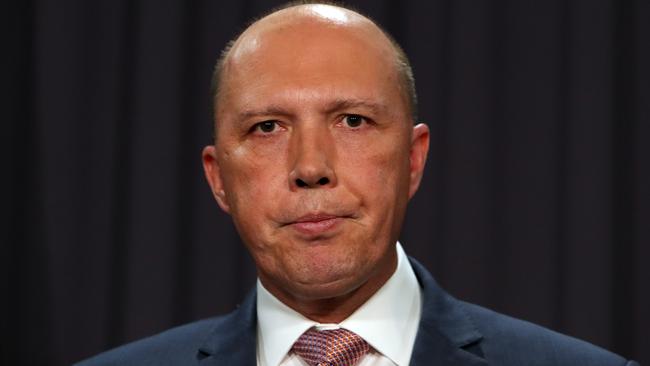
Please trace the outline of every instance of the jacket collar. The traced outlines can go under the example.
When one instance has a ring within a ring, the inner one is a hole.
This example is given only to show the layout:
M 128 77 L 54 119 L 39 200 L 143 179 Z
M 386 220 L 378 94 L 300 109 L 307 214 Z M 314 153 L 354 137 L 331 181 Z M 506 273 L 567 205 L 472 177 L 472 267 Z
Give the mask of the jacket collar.
M 409 259 L 422 288 L 422 314 L 410 364 L 414 366 L 438 364 L 443 365 L 488 365 L 480 348 L 480 342 L 483 337 L 465 312 L 462 303 L 449 295 L 439 287 L 431 275 L 422 265 L 412 258 Z
M 198 351 L 197 358 L 201 365 L 248 365 L 252 366 L 256 365 L 256 334 L 257 330 L 256 307 L 256 293 L 253 288 L 246 297 L 243 303 L 235 311 L 217 320 L 217 323 L 212 331 Z
M 424 267 L 414 259 L 409 258 L 422 289 L 422 313 L 410 365 L 415 366 L 437 364 L 464 366 L 488 366 L 483 357 L 480 344 L 482 336 L 463 309 L 461 302 L 455 299 L 442 290 Z M 202 365 L 256 365 L 256 334 L 257 330 L 256 309 L 256 294 L 253 289 L 239 308 L 232 313 L 220 319 L 197 353 L 197 358 Z

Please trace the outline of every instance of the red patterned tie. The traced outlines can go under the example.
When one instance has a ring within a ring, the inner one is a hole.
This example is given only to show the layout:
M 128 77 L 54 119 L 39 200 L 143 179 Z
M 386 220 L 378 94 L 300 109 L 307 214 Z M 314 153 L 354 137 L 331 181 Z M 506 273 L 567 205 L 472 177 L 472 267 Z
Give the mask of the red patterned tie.
M 297 354 L 311 366 L 353 366 L 367 353 L 370 347 L 361 337 L 354 333 L 345 329 L 325 330 L 320 331 L 313 328 L 302 334 L 294 344 L 292 350 Z

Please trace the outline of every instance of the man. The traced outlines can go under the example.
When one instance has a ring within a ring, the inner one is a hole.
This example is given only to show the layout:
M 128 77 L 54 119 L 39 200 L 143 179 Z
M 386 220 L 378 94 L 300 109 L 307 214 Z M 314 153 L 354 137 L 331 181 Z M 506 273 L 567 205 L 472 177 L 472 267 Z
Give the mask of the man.
M 456 300 L 442 291 L 423 267 L 407 257 L 397 241 L 408 202 L 420 184 L 429 144 L 429 130 L 425 124 L 414 124 L 416 102 L 412 76 L 405 56 L 396 44 L 370 20 L 353 11 L 327 4 L 296 5 L 275 12 L 250 25 L 224 53 L 215 73 L 215 144 L 203 150 L 205 173 L 219 206 L 233 217 L 234 224 L 256 263 L 259 279 L 256 289 L 233 314 L 183 326 L 90 359 L 84 365 L 359 365 L 636 365 L 618 356 L 578 340 Z

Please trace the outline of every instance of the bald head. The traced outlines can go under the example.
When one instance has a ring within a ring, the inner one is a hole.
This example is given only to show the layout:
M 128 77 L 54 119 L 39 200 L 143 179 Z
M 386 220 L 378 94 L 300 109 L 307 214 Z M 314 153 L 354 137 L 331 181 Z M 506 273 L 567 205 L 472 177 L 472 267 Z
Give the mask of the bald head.
M 299 5 L 281 9 L 266 16 L 252 24 L 237 38 L 226 56 L 225 67 L 255 53 L 264 43 L 280 35 L 294 34 L 298 33 L 337 32 L 346 31 L 351 34 L 355 34 L 359 38 L 363 38 L 369 43 L 389 45 L 382 32 L 368 19 L 353 11 L 332 5 L 313 4 L 311 5 Z M 294 46 L 308 46 L 307 44 L 293 45 Z
M 395 77 L 395 86 L 403 96 L 411 120 L 416 122 L 417 101 L 413 76 L 408 59 L 398 44 L 384 31 L 370 19 L 352 10 L 338 6 L 323 4 L 302 4 L 288 6 L 275 11 L 254 22 L 237 37 L 227 45 L 216 65 L 212 80 L 213 110 L 215 119 L 218 118 L 220 105 L 224 93 L 230 92 L 232 75 L 241 72 L 246 72 L 246 65 L 256 64 L 265 60 L 271 46 L 276 54 L 279 47 L 285 47 L 284 53 L 291 57 L 299 47 L 302 50 L 321 47 L 330 42 L 339 42 L 342 51 L 347 47 L 361 47 L 369 50 L 369 57 L 381 58 L 378 62 L 389 62 L 392 74 L 385 77 Z M 349 62 L 357 61 L 350 58 Z M 305 63 L 310 61 L 306 58 Z

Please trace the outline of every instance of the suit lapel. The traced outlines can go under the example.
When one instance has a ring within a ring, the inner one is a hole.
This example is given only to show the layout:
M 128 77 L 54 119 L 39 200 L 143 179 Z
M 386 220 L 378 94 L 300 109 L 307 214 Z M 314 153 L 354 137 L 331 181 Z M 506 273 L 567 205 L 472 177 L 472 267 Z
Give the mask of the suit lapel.
M 201 365 L 229 365 L 256 366 L 256 329 L 257 325 L 256 316 L 256 297 L 255 290 L 252 290 L 239 308 L 232 313 L 221 319 L 207 338 L 203 345 L 198 349 L 197 358 Z
M 410 257 L 411 264 L 422 288 L 422 313 L 410 365 L 414 366 L 435 365 L 446 365 L 471 366 L 488 365 L 482 354 L 480 343 L 482 336 L 462 308 L 461 303 L 440 289 L 433 278 L 424 267 Z

